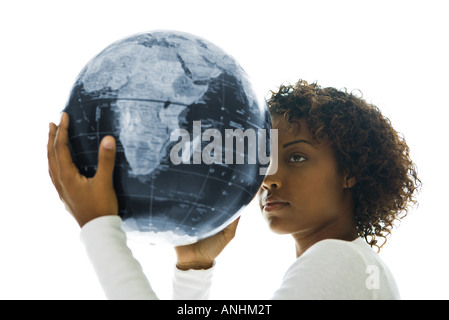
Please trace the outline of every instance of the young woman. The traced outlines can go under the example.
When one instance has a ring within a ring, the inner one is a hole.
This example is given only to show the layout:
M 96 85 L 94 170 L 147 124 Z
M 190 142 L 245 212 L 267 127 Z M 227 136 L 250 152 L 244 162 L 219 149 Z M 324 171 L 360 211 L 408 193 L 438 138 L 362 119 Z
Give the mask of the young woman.
M 296 85 L 283 86 L 268 100 L 274 128 L 278 130 L 278 164 L 276 173 L 266 176 L 258 193 L 260 208 L 271 229 L 276 233 L 291 234 L 295 242 L 297 259 L 287 271 L 280 287 L 272 296 L 276 299 L 399 299 L 399 293 L 392 275 L 372 247 L 382 248 L 396 221 L 404 217 L 410 205 L 415 203 L 415 194 L 420 184 L 415 167 L 409 156 L 409 149 L 406 143 L 376 107 L 349 93 L 300 81 Z M 80 175 L 71 158 L 67 143 L 68 116 L 63 114 L 60 125 L 50 124 L 48 147 L 49 171 L 53 182 L 63 202 L 82 228 L 81 238 L 108 298 L 115 299 L 147 299 L 157 298 L 141 268 L 126 245 L 126 237 L 122 230 L 112 179 L 115 155 L 115 140 L 111 137 L 105 137 L 100 145 L 98 169 L 95 177 L 88 179 Z M 174 278 L 174 299 L 204 299 L 208 297 L 215 259 L 232 239 L 238 224 L 238 219 L 222 232 L 191 245 L 176 247 L 177 259 Z

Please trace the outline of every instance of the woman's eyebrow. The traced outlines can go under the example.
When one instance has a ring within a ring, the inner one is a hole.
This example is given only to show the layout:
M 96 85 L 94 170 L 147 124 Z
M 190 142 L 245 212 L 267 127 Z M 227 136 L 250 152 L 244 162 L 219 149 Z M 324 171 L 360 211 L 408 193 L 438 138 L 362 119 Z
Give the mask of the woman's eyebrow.
M 291 145 L 299 143 L 306 143 L 312 146 L 314 145 L 310 142 L 306 140 L 302 139 L 299 140 L 295 140 L 287 143 L 283 145 L 283 148 L 286 148 Z

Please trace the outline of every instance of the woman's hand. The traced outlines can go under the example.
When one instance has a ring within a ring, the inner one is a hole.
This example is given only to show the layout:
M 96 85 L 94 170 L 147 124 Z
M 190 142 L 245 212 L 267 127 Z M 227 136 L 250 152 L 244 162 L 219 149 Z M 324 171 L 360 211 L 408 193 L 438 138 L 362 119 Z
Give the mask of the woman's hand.
M 69 119 L 67 114 L 63 113 L 59 127 L 50 122 L 50 128 L 47 149 L 49 172 L 52 181 L 60 197 L 67 209 L 72 215 L 81 227 L 88 222 L 98 217 L 118 214 L 118 203 L 115 191 L 113 187 L 113 174 L 115 159 L 116 144 L 114 138 L 110 136 L 105 137 L 101 142 L 99 150 L 97 172 L 93 178 L 87 178 L 80 174 L 72 160 L 68 143 L 68 131 Z
M 199 241 L 199 242 L 189 245 L 174 247 L 177 255 L 177 268 L 181 270 L 196 269 L 208 269 L 212 266 L 215 259 L 235 236 L 237 226 L 240 218 L 238 218 L 225 229 L 211 237 Z

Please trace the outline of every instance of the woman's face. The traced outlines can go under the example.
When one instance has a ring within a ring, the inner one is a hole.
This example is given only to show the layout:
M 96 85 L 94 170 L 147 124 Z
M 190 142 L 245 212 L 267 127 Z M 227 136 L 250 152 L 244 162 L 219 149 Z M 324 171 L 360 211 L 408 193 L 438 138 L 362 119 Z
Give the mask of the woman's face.
M 277 233 L 288 234 L 310 234 L 339 223 L 345 214 L 352 216 L 352 197 L 348 191 L 345 176 L 339 172 L 334 153 L 329 143 L 325 140 L 319 143 L 313 139 L 306 122 L 302 119 L 292 124 L 287 122 L 282 116 L 273 116 L 273 127 L 278 130 L 278 169 L 275 174 L 266 176 L 258 193 L 260 206 L 263 214 L 272 230 Z

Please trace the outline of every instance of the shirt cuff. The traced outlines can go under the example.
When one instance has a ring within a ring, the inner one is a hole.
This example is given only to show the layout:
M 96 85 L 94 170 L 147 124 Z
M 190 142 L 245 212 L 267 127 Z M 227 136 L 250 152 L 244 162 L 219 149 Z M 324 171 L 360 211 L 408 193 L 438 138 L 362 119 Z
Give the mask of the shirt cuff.
M 212 284 L 213 273 L 215 269 L 215 260 L 211 268 L 207 269 L 193 270 L 195 269 L 185 270 L 180 270 L 175 265 L 173 276 L 173 300 L 205 300 L 209 298 L 211 288 Z

